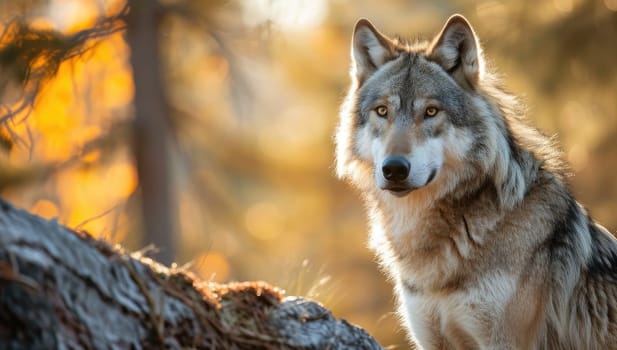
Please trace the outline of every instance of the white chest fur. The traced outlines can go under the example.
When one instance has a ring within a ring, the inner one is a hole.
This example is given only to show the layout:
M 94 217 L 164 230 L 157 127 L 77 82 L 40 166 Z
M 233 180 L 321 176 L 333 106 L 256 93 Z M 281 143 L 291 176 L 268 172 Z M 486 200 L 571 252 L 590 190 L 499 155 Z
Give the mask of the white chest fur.
M 401 282 L 397 287 L 400 300 L 400 312 L 407 325 L 416 341 L 425 349 L 442 348 L 444 341 L 455 348 L 490 348 L 501 340 L 492 338 L 491 334 L 500 334 L 492 328 L 499 324 L 505 313 L 504 309 L 515 292 L 516 281 L 514 277 L 505 273 L 496 272 L 482 278 L 474 287 L 444 295 L 428 295 L 419 290 L 413 290 Z

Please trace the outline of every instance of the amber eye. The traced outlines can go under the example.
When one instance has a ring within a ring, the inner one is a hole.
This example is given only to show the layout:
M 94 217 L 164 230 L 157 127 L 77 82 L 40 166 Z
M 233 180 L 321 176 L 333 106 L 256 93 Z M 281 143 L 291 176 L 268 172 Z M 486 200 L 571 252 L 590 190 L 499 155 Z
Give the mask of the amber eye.
M 425 116 L 429 117 L 433 117 L 434 116 L 438 113 L 438 109 L 435 107 L 428 107 L 425 112 Z
M 375 112 L 376 112 L 378 116 L 382 117 L 386 117 L 388 112 L 388 110 L 386 106 L 381 105 L 376 108 L 375 107 Z

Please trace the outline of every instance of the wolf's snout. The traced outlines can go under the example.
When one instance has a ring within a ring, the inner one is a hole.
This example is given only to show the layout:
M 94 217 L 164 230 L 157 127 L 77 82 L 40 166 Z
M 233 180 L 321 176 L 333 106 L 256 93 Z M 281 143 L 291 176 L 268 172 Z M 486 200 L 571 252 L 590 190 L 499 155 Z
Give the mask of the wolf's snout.
M 403 181 L 408 177 L 410 169 L 410 164 L 408 160 L 402 157 L 398 156 L 393 156 L 385 159 L 382 166 L 382 172 L 385 179 L 389 181 Z

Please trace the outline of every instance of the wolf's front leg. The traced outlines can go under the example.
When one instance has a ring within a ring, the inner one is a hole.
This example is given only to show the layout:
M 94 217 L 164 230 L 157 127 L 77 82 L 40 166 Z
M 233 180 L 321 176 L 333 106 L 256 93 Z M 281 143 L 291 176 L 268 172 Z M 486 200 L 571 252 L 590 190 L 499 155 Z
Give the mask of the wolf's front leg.
M 411 339 L 420 349 L 429 350 L 446 350 L 455 349 L 446 340 L 441 333 L 440 317 L 437 309 L 437 305 L 426 298 L 418 291 L 409 286 L 405 286 L 403 282 L 397 286 L 398 291 L 399 305 L 399 313 L 404 322 L 408 335 Z
M 472 349 L 489 350 L 503 350 L 527 348 L 515 337 L 513 332 L 507 332 L 504 320 L 504 314 L 497 312 L 487 315 L 477 310 L 486 308 L 473 303 L 469 303 L 459 295 L 428 295 L 401 282 L 397 287 L 399 293 L 400 313 L 404 321 L 411 340 L 422 349 L 429 350 L 447 350 L 451 349 L 462 350 Z

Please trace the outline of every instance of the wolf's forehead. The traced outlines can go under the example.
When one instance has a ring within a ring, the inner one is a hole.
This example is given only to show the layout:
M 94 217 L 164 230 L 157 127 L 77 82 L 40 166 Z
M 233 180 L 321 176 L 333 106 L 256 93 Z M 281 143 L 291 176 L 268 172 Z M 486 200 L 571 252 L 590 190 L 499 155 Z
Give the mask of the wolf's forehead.
M 401 56 L 385 65 L 374 74 L 366 83 L 364 90 L 365 101 L 378 100 L 386 98 L 394 101 L 388 101 L 404 104 L 406 100 L 427 97 L 436 97 L 451 89 L 453 84 L 447 75 L 438 65 L 428 60 L 423 56 L 418 54 L 402 54 Z

